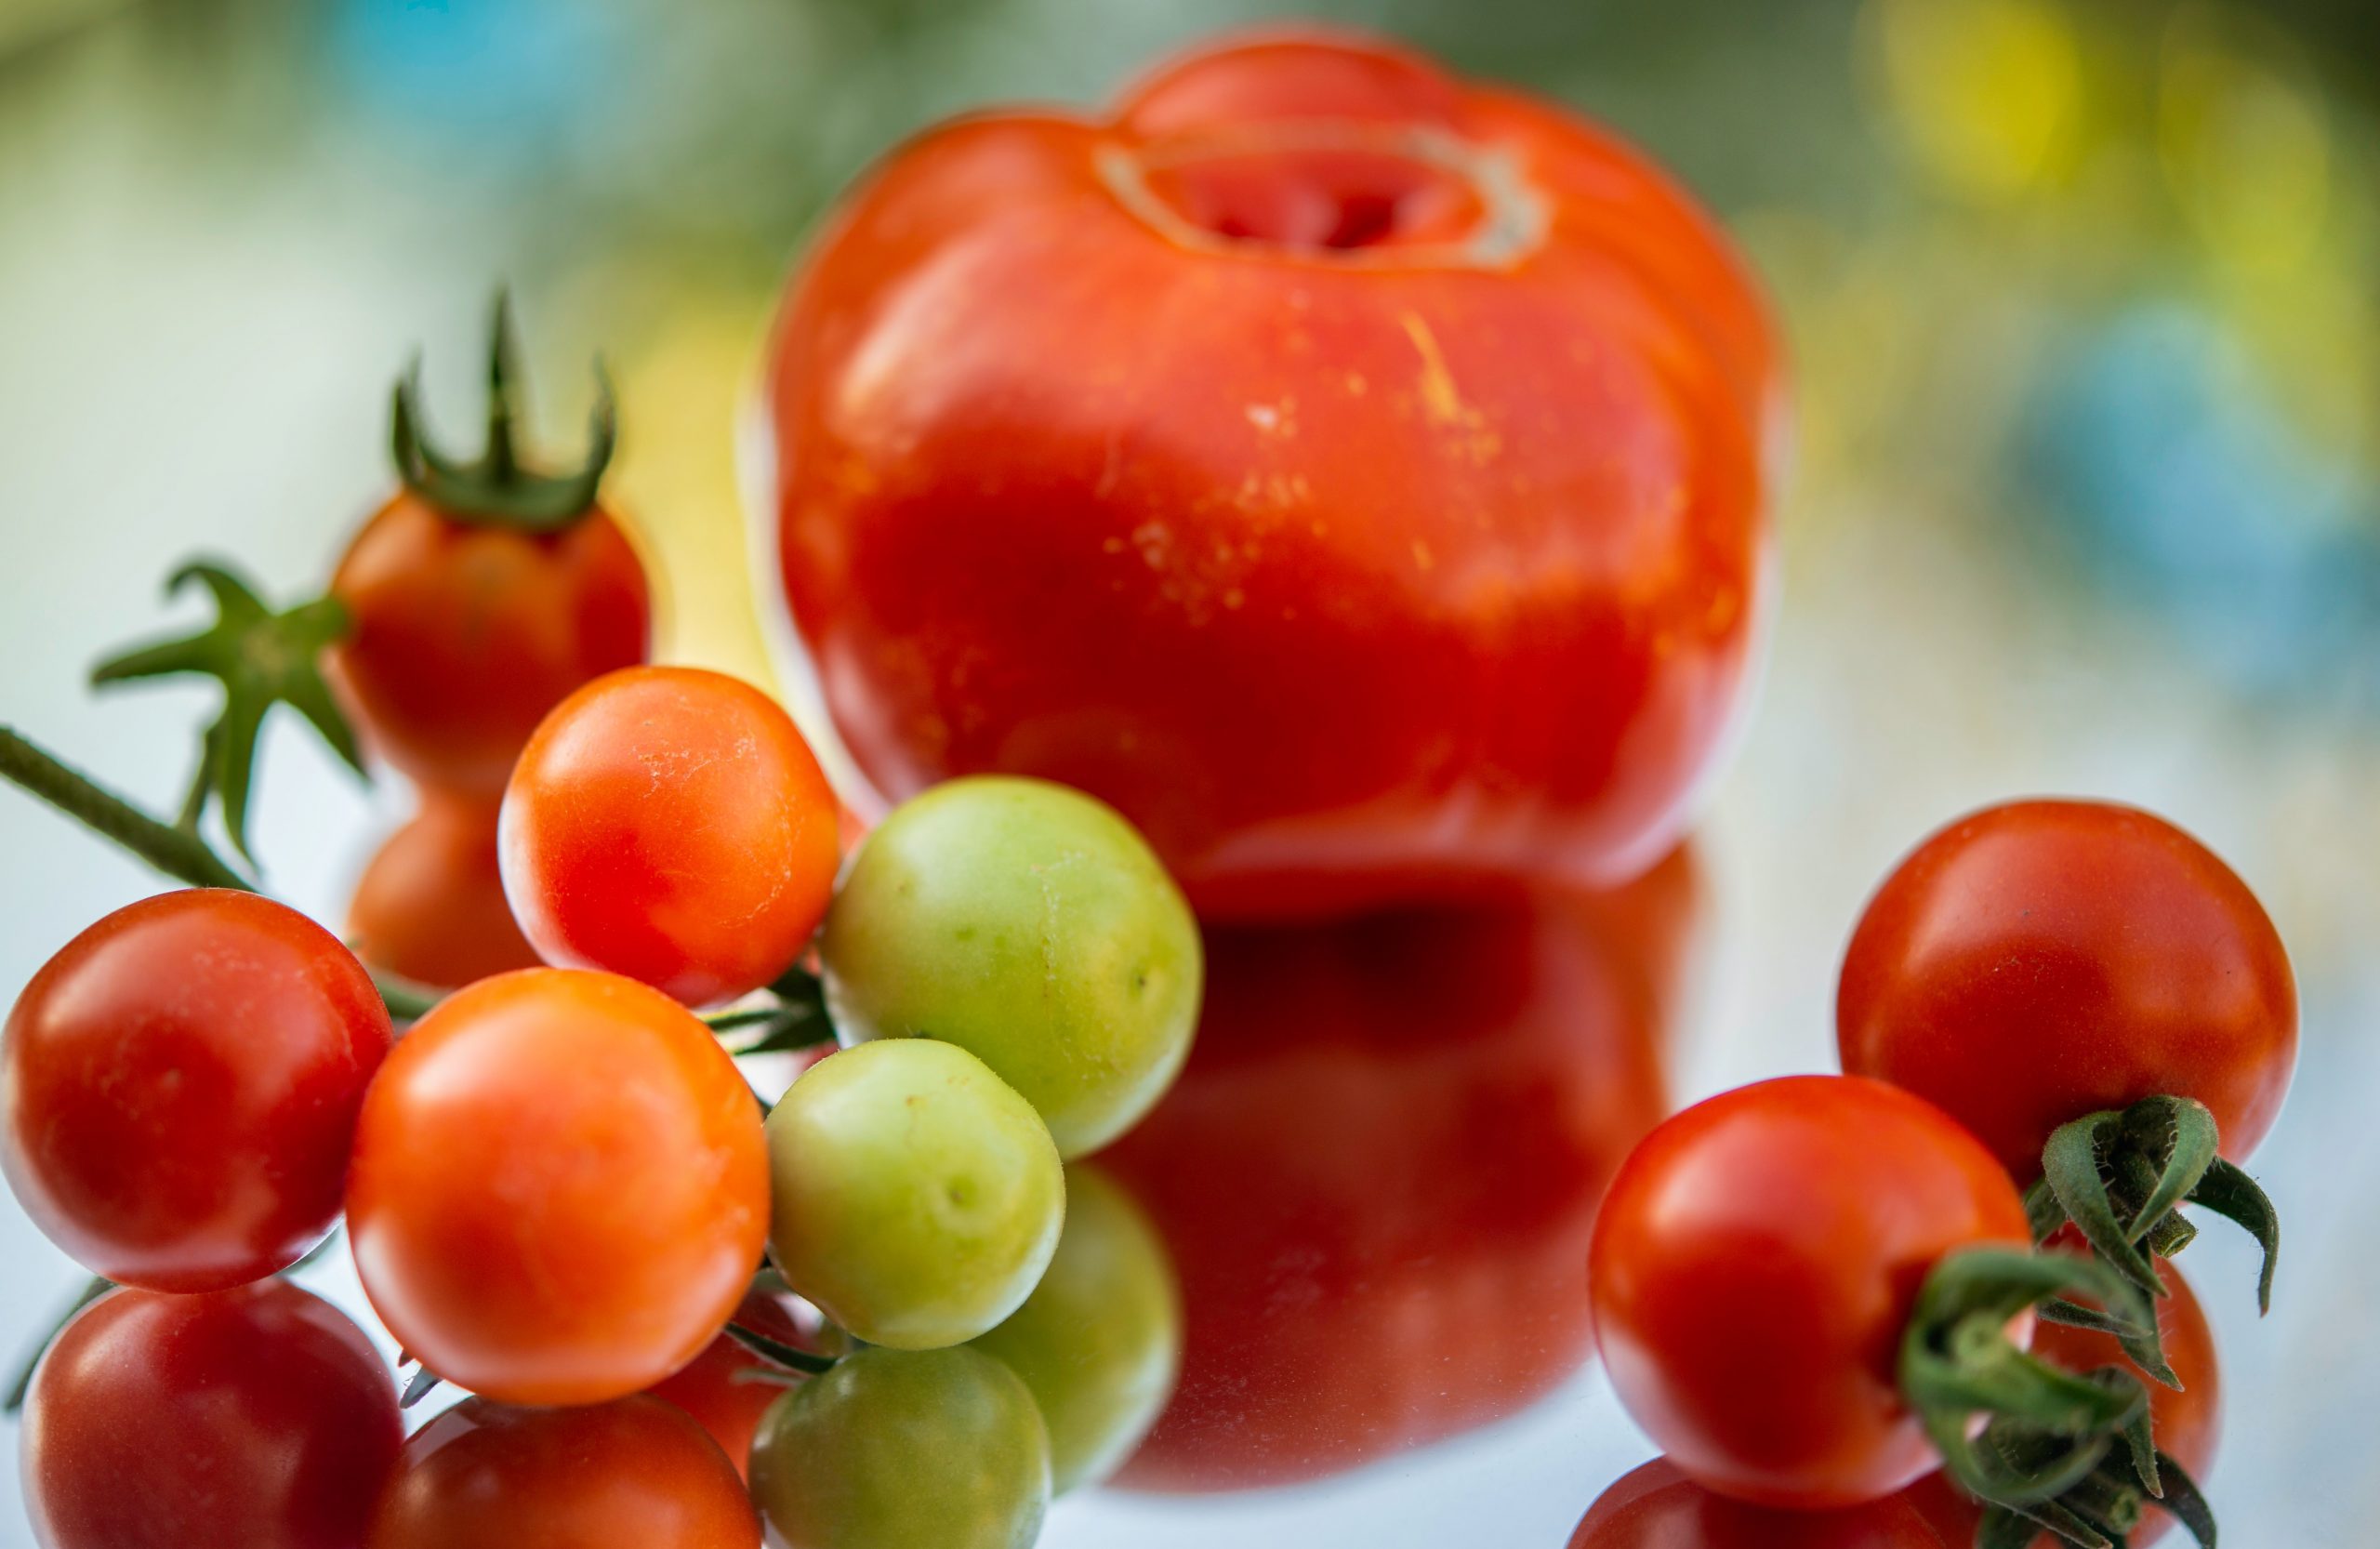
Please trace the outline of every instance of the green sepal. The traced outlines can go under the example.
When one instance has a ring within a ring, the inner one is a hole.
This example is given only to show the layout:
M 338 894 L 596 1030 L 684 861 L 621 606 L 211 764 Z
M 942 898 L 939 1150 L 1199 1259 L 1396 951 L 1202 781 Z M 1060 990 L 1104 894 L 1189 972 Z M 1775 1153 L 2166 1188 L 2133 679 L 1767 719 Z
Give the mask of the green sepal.
M 441 1384 L 442 1379 L 425 1365 L 418 1365 L 406 1383 L 400 1397 L 400 1410 L 410 1410 L 426 1398 Z
M 2280 1226 L 2277 1212 L 2268 1196 L 2244 1172 L 2219 1157 L 2207 1170 L 2188 1195 L 2189 1202 L 2204 1207 L 2245 1228 L 2254 1237 L 2262 1251 L 2257 1294 L 2260 1313 L 2268 1313 L 2280 1244 Z
M 456 522 L 533 534 L 550 534 L 567 530 L 591 510 L 616 444 L 616 408 L 612 385 L 601 360 L 595 362 L 596 397 L 590 414 L 589 450 L 577 469 L 555 473 L 536 472 L 521 464 L 515 440 L 521 396 L 509 296 L 500 289 L 495 302 L 488 365 L 487 440 L 482 458 L 466 464 L 441 454 L 428 440 L 421 410 L 418 358 L 394 386 L 391 420 L 391 456 L 400 477 L 407 488 Z
M 813 1375 L 829 1371 L 837 1362 L 835 1357 L 813 1353 L 731 1321 L 723 1331 L 746 1348 L 787 1370 Z
M 178 828 L 194 834 L 209 797 L 218 805 L 226 831 L 240 854 L 253 863 L 246 829 L 258 740 L 265 716 L 275 704 L 286 704 L 298 712 L 349 767 L 368 780 L 360 747 L 321 673 L 321 655 L 349 631 L 347 611 L 334 597 L 318 598 L 276 614 L 244 578 L 220 564 L 194 560 L 172 573 L 165 589 L 170 596 L 195 581 L 204 585 L 216 605 L 216 622 L 197 634 L 139 646 L 100 662 L 90 673 L 93 687 L 168 676 L 199 675 L 216 679 L 224 689 L 221 712 L 203 735 L 200 754 Z

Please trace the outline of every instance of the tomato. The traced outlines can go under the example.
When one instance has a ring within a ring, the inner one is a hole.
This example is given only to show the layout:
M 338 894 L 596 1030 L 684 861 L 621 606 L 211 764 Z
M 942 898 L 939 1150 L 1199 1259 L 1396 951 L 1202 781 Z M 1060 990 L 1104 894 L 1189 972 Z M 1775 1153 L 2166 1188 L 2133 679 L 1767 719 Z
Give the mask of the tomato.
M 1661 1124 L 1629 1158 L 1614 1182 L 1593 1238 L 1590 1278 L 1596 1329 L 1613 1387 L 1631 1414 L 1685 1473 L 1707 1487 L 1763 1505 L 1811 1508 L 1854 1504 L 1897 1491 L 1938 1462 L 1897 1386 L 1898 1349 L 1923 1280 L 1943 1256 L 1974 1244 L 2030 1245 L 2027 1212 L 2012 1183 L 1986 1150 L 1939 1109 L 1894 1087 L 1855 1077 L 1792 1077 L 1755 1083 L 1702 1102 Z
M 2219 859 L 2178 828 L 2147 813 L 2107 802 L 2029 801 L 1986 809 L 1937 832 L 1903 861 L 1869 904 L 1847 949 L 1837 998 L 1838 1034 L 1844 1070 L 1885 1079 L 1937 1103 L 1978 1135 L 2022 1183 L 2039 1177 L 2045 1140 L 2067 1121 L 2162 1093 L 2195 1098 L 2214 1112 L 2226 1158 L 2246 1158 L 2277 1117 L 2295 1065 L 2297 1010 L 2294 978 L 2280 937 L 2252 893 Z
M 357 884 L 348 915 L 347 937 L 361 959 L 378 968 L 429 986 L 449 989 L 497 973 L 539 965 L 540 960 L 521 931 L 505 899 L 498 867 L 496 803 L 480 797 L 460 796 L 425 788 L 418 814 L 382 844 Z
M 506 894 L 528 938 L 549 961 L 626 973 L 694 1005 L 728 1000 L 771 982 L 797 959 L 827 908 L 837 867 L 838 804 L 814 758 L 785 710 L 758 689 L 723 674 L 686 668 L 636 668 L 611 674 L 572 694 L 539 727 L 522 755 L 503 801 L 500 846 Z
M 589 1404 L 638 1391 L 684 1366 L 719 1332 L 745 1292 L 761 1254 L 768 1215 L 767 1161 L 758 1105 L 733 1062 L 700 1021 L 664 996 L 615 975 L 538 968 L 482 980 L 445 999 L 413 1027 L 371 1087 L 358 1129 L 347 1205 L 356 1266 L 370 1302 L 403 1346 L 438 1375 L 485 1397 L 522 1404 Z
M 651 605 L 643 569 L 617 523 L 598 508 L 561 532 L 536 533 L 458 518 L 408 489 L 389 501 L 358 534 L 336 569 L 330 590 L 350 613 L 350 632 L 330 654 L 331 679 L 366 743 L 389 762 L 426 784 L 492 798 L 500 793 L 517 755 L 547 711 L 574 690 L 602 674 L 645 659 Z
M 366 1549 L 760 1549 L 760 1527 L 736 1473 L 700 1425 L 669 1405 L 639 1395 L 588 1409 L 514 1409 L 475 1397 L 442 1414 L 406 1442 L 398 1469 L 372 1516 Z
M 741 1476 L 747 1471 L 751 1441 L 761 1416 L 784 1389 L 769 1363 L 728 1333 L 721 1332 L 689 1364 L 646 1391 L 683 1410 L 708 1432 Z M 803 1349 L 817 1350 L 820 1321 L 815 1312 L 777 1295 L 756 1291 L 747 1296 L 734 1314 L 735 1323 Z
M 1666 1459 L 1657 1459 L 1633 1471 L 1606 1490 L 1575 1529 L 1567 1549 L 1942 1549 L 1952 1543 L 1963 1549 L 1972 1542 L 1972 1524 L 1965 1538 L 1945 1539 L 1911 1500 L 1895 1497 L 1829 1511 L 1790 1511 L 1756 1506 L 1712 1492 L 1693 1482 Z
M 2046 1322 L 2038 1326 L 2031 1353 L 2069 1370 L 2085 1371 L 2110 1366 L 2134 1372 L 2148 1393 L 2156 1446 L 2202 1484 L 2212 1466 L 2221 1430 L 2221 1384 L 2213 1331 L 2192 1289 L 2171 1264 L 2157 1265 L 2170 1293 L 2155 1303 L 2163 1353 L 2180 1387 L 2168 1387 L 2139 1373 L 2110 1335 Z M 1947 1544 L 1972 1544 L 1980 1510 L 1937 1473 L 1911 1487 L 1908 1497 L 1933 1521 Z M 2173 1519 L 2152 1504 L 2125 1541 L 2136 1549 L 2157 1541 L 2170 1529 Z M 2034 1549 L 2055 1549 L 2056 1535 L 2043 1533 L 2035 1540 Z
M 1409 50 L 1351 33 L 1308 31 L 1217 42 L 1166 64 L 1103 113 L 974 113 L 906 143 L 847 198 L 789 285 L 768 376 L 781 579 L 834 721 L 867 777 L 894 801 L 960 773 L 1036 774 L 1102 796 L 1148 835 L 1204 916 L 1290 914 L 1442 891 L 1454 878 L 1511 871 L 1624 880 L 1676 842 L 1744 705 L 1768 596 L 1770 456 L 1783 420 L 1778 351 L 1760 298 L 1721 233 L 1659 170 L 1605 130 L 1527 96 L 1454 79 Z
M 394 1382 L 364 1332 L 327 1303 L 282 1280 L 189 1296 L 119 1289 L 83 1310 L 45 1355 L 27 1397 L 21 1444 L 26 1503 L 35 1541 L 50 1549 L 352 1549 L 403 1436 Z
M 1507 1417 L 1557 1386 L 1593 1355 L 1582 1268 L 1598 1203 L 1621 1158 L 1667 1111 L 1662 1059 L 1679 958 L 1697 917 L 1690 861 L 1682 854 L 1631 888 L 1608 896 L 1550 893 L 1294 927 L 1210 928 L 1206 1007 L 1190 1062 L 1172 1093 L 1099 1162 L 1130 1189 L 1163 1236 L 1180 1280 L 1183 1326 L 1180 1380 L 1154 1429 L 1117 1478 L 1130 1489 L 1198 1492 L 1289 1484 L 1328 1476 Z
M 149 898 L 112 913 L 75 937 L 37 973 L 11 1010 L 0 1045 L 0 1167 L 28 1213 L 64 1251 L 103 1278 L 165 1291 L 197 1292 L 250 1282 L 291 1264 L 329 1230 L 337 1214 L 351 1138 L 366 1086 L 392 1043 L 390 1018 L 366 972 L 337 939 L 298 912 L 249 893 L 192 889 Z

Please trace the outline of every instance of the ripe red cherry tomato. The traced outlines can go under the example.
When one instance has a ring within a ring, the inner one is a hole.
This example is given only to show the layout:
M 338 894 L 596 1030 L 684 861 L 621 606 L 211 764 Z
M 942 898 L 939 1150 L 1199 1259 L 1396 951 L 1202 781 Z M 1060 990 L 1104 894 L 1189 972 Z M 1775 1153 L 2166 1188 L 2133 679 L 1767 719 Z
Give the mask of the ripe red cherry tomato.
M 2295 1065 L 2297 1013 L 2294 979 L 2281 939 L 2253 894 L 2220 860 L 2187 834 L 2149 814 L 2105 802 L 2030 801 L 1986 809 L 1937 832 L 1903 861 L 1869 904 L 1847 949 L 1837 998 L 1838 1036 L 1844 1070 L 1887 1080 L 1937 1103 L 1982 1139 L 2021 1183 L 2040 1176 L 2043 1147 L 2057 1126 L 2161 1093 L 2195 1098 L 2214 1112 L 2226 1158 L 2240 1161 L 2253 1152 L 2279 1111 Z
M 506 894 L 530 941 L 551 961 L 625 973 L 694 1005 L 729 999 L 770 983 L 800 956 L 829 903 L 838 862 L 838 804 L 814 758 L 784 709 L 755 687 L 722 674 L 685 668 L 637 668 L 606 676 L 571 695 L 539 728 L 522 756 L 503 802 L 501 850 Z
M 726 1323 L 760 1260 L 768 1219 L 767 1164 L 758 1105 L 733 1062 L 700 1021 L 659 993 L 614 975 L 540 968 L 481 980 L 443 1000 L 410 1030 L 373 1085 L 362 1113 L 346 1204 L 355 1260 L 366 1293 L 392 1334 L 433 1372 L 474 1392 L 511 1403 L 588 1404 L 639 1391 L 687 1364 Z
M 514 1409 L 474 1398 L 441 1415 L 406 1442 L 399 1466 L 373 1515 L 366 1549 L 759 1549 L 760 1523 L 736 1475 L 709 1436 L 683 1412 L 639 1395 L 592 1408 Z
M 2157 1265 L 2170 1293 L 2156 1302 L 2162 1350 L 2181 1387 L 2169 1387 L 2140 1375 L 2110 1335 L 2046 1322 L 2038 1326 L 2031 1353 L 2069 1370 L 2085 1371 L 2110 1366 L 2135 1372 L 2149 1395 L 2155 1445 L 2202 1484 L 2211 1468 L 2221 1434 L 2221 1381 L 2213 1331 L 2192 1289 L 2171 1264 Z M 1938 1474 L 1923 1478 L 1907 1492 L 1909 1499 L 1934 1523 L 1945 1543 L 1963 1547 L 1974 1542 L 1980 1509 Z M 2166 1534 L 2175 1519 L 2152 1504 L 2125 1541 L 2135 1549 L 2143 1549 Z M 2054 1549 L 2061 1541 L 2045 1532 L 2035 1539 L 2034 1549 Z
M 1442 890 L 1451 875 L 1514 871 L 1624 880 L 1673 845 L 1742 706 L 1766 596 L 1768 456 L 1783 417 L 1778 353 L 1760 298 L 1721 233 L 1659 170 L 1606 131 L 1529 97 L 1452 78 L 1413 52 L 1358 35 L 1316 32 L 1223 41 L 1169 62 L 1103 113 L 974 113 L 907 142 L 845 202 L 789 288 L 770 375 L 782 580 L 831 711 L 862 770 L 893 801 L 957 774 L 1039 774 L 1105 798 L 1146 833 L 1205 915 L 1278 915 Z
M 93 1304 L 65 1328 L 44 1358 L 28 1395 L 21 1442 L 26 1501 L 35 1540 L 48 1549 L 353 1549 L 403 1436 L 392 1375 L 361 1331 L 328 1303 L 278 1279 L 196 1296 L 119 1290 Z
M 731 1335 L 721 1332 L 689 1364 L 646 1391 L 677 1407 L 703 1426 L 741 1476 L 747 1475 L 752 1440 L 763 1412 L 786 1391 L 781 1382 L 755 1379 L 770 1370 L 769 1364 Z M 815 1313 L 783 1297 L 757 1292 L 747 1296 L 734 1317 L 739 1325 L 801 1348 L 816 1350 L 820 1321 Z M 805 1316 L 796 1317 L 796 1304 Z
M 1950 1251 L 1979 1243 L 2029 1246 L 2027 1213 L 2012 1182 L 1977 1143 L 1939 1109 L 1893 1087 L 1855 1077 L 1793 1077 L 1756 1083 L 1705 1101 L 1661 1124 L 1619 1171 L 1593 1237 L 1590 1278 L 1597 1332 L 1613 1387 L 1632 1415 L 1684 1472 L 1706 1487 L 1760 1504 L 1802 1508 L 1852 1505 L 1897 1491 L 1939 1462 L 1897 1388 L 1898 1345 L 1924 1277 Z
M 496 801 L 483 797 L 460 796 L 425 787 L 419 814 L 386 841 L 366 867 L 350 905 L 347 933 L 356 954 L 367 963 L 426 986 L 449 989 L 502 972 L 539 965 L 540 960 L 518 926 L 504 895 L 498 865 Z
M 645 659 L 650 611 L 644 571 L 617 523 L 598 508 L 560 532 L 534 533 L 456 519 L 409 489 L 391 499 L 359 533 L 335 572 L 331 591 L 349 611 L 352 630 L 330 654 L 333 681 L 367 743 L 390 762 L 422 782 L 493 799 L 500 793 L 517 755 L 545 713 L 581 683 Z
M 1756 1506 L 1712 1492 L 1691 1481 L 1666 1459 L 1656 1459 L 1622 1477 L 1602 1495 L 1573 1531 L 1567 1549 L 1945 1549 L 1946 1544 L 1966 1549 L 1973 1537 L 1946 1541 L 1911 1500 L 1897 1496 L 1831 1511 L 1791 1511 Z
M 0 1166 L 29 1215 L 67 1252 L 103 1278 L 165 1291 L 195 1292 L 246 1283 L 288 1266 L 327 1232 L 337 1215 L 351 1138 L 366 1085 L 391 1045 L 390 1020 L 366 972 L 337 939 L 299 913 L 250 893 L 192 889 L 152 897 L 112 913 L 74 938 L 38 972 L 11 1010 L 0 1048 Z
M 1150 1491 L 1212 1491 L 1284 1485 L 1340 1472 L 1512 1415 L 1577 1371 L 1593 1348 L 1580 1271 L 1598 1203 L 1618 1162 L 1666 1110 L 1663 1062 L 1676 968 L 1696 917 L 1690 864 L 1683 854 L 1629 889 L 1606 896 L 1543 892 L 1523 899 L 1404 911 L 1324 926 L 1210 929 L 1205 1011 L 1188 1065 L 1173 1091 L 1100 1162 L 1132 1191 L 1164 1237 L 1181 1282 L 1184 1344 L 1174 1396 L 1117 1482 Z

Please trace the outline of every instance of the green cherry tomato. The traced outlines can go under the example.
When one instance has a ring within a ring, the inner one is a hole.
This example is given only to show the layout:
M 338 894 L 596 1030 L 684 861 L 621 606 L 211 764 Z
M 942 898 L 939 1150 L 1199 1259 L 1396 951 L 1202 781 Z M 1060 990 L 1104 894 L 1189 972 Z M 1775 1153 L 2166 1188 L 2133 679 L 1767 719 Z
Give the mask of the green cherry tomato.
M 1042 1419 L 1025 1383 L 998 1360 L 969 1346 L 924 1352 L 866 1349 L 786 1393 L 763 1417 L 751 1457 L 750 1489 L 772 1530 L 771 1542 L 794 1549 L 1029 1549 L 1038 1536 L 1051 1491 L 1050 1445 Z
M 970 777 L 943 784 L 899 807 L 865 841 L 830 909 L 821 942 L 829 1007 L 846 1042 L 923 1035 L 968 1048 L 1037 1107 L 1064 1157 L 1085 1155 L 1122 1133 L 1164 1093 L 1185 1060 L 1197 1019 L 1203 974 L 1200 941 L 1187 904 L 1142 836 L 1105 804 L 1062 786 L 1017 777 Z
M 1169 1254 L 1153 1225 L 1125 1190 L 1091 1163 L 1068 1167 L 1066 1220 L 1058 1249 L 1039 1286 L 1012 1317 L 974 1343 L 1012 1368 L 1030 1388 L 1050 1431 L 1054 1492 L 1101 1482 L 1133 1451 L 1170 1397 L 1179 1368 L 1183 1336 L 1179 1291 Z
M 1063 1169 L 1049 1133 L 1030 1105 L 965 1049 L 933 1039 L 905 1039 L 864 1045 L 832 1054 L 803 1074 L 776 1105 L 766 1125 L 772 1176 L 771 1252 L 790 1285 L 837 1324 L 871 1344 L 918 1351 L 957 1344 L 996 1327 L 1026 1299 L 1049 1264 L 1062 1231 L 1066 1202 Z

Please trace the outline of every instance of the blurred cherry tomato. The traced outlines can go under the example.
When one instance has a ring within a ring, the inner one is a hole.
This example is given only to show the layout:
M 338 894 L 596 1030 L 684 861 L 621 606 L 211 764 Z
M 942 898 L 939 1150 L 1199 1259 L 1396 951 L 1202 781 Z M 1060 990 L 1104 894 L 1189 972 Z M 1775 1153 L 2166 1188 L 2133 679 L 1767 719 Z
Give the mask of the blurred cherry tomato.
M 339 1210 L 348 1156 L 365 1087 L 391 1045 L 390 1020 L 366 972 L 335 937 L 295 910 L 248 893 L 192 889 L 152 897 L 113 912 L 75 937 L 37 973 L 11 1010 L 0 1047 L 0 1165 L 27 1213 L 70 1255 L 106 1278 L 162 1291 L 194 1292 L 250 1282 L 291 1264 L 329 1230 Z
M 639 1391 L 690 1362 L 725 1324 L 760 1263 L 768 1223 L 767 1161 L 757 1104 L 736 1067 L 702 1023 L 665 996 L 615 975 L 538 968 L 479 981 L 443 1000 L 411 1029 L 373 1085 L 362 1113 L 347 1200 L 355 1261 L 367 1295 L 392 1334 L 433 1372 L 478 1394 L 513 1403 L 588 1404 Z
M 1837 998 L 1838 1034 L 1844 1070 L 1888 1080 L 1937 1103 L 1975 1132 L 2022 1183 L 2038 1178 L 2048 1135 L 2065 1122 L 2161 1093 L 2192 1097 L 2214 1111 L 2226 1157 L 2241 1160 L 2254 1149 L 2279 1112 L 2295 1066 L 2298 1013 L 2293 975 L 2281 939 L 2254 894 L 2218 858 L 2185 833 L 2152 814 L 2110 803 L 2033 800 L 1986 809 L 1941 829 L 1904 860 L 1870 902 L 1847 949 Z
M 586 1409 L 515 1409 L 474 1397 L 439 1416 L 405 1443 L 399 1467 L 374 1513 L 364 1549 L 759 1549 L 760 1527 L 737 1475 L 707 1434 L 683 1412 L 651 1397 L 637 1396 Z
M 958 774 L 1035 774 L 1103 796 L 1146 833 L 1205 915 L 1282 915 L 1413 896 L 1480 871 L 1624 880 L 1674 845 L 1743 706 L 1765 602 L 1771 462 L 1785 416 L 1778 344 L 1753 284 L 1718 230 L 1661 171 L 1603 129 L 1527 96 L 1454 79 L 1408 49 L 1352 34 L 1313 31 L 1216 42 L 1167 63 L 1100 115 L 1034 110 L 970 114 L 907 142 L 846 200 L 788 288 L 770 377 L 781 578 L 835 721 L 864 772 L 893 801 Z
M 752 1438 L 763 1412 L 786 1390 L 782 1381 L 762 1376 L 776 1370 L 729 1334 L 721 1332 L 687 1366 L 647 1389 L 648 1393 L 684 1410 L 710 1435 L 740 1476 L 747 1475 Z M 756 1291 L 747 1296 L 734 1314 L 735 1323 L 803 1349 L 817 1350 L 820 1320 L 813 1311 L 786 1296 Z
M 36 1541 L 49 1549 L 353 1549 L 403 1436 L 392 1376 L 364 1333 L 327 1302 L 278 1279 L 196 1296 L 119 1290 L 96 1302 L 67 1325 L 42 1361 L 27 1398 L 21 1444 L 27 1506 Z
M 838 803 L 810 749 L 783 708 L 755 687 L 722 674 L 686 668 L 640 668 L 611 674 L 575 693 L 547 719 L 523 752 L 504 799 L 501 843 L 506 894 L 529 938 L 550 961 L 626 973 L 694 1005 L 726 1000 L 766 985 L 795 961 L 827 909 L 838 863 Z
M 1180 1278 L 1185 1336 L 1174 1396 L 1117 1482 L 1144 1490 L 1220 1490 L 1285 1484 L 1335 1473 L 1513 1414 L 1575 1371 L 1593 1353 L 1583 1266 L 1598 1202 L 1621 1157 L 1666 1111 L 1661 1057 L 1680 953 L 1695 915 L 1691 862 L 1682 854 L 1631 888 L 1609 895 L 1551 894 L 1295 928 L 1210 930 L 1208 997 L 1193 1055 L 1175 1090 L 1100 1162 L 1136 1195 L 1165 1238 Z
M 1946 1542 L 1964 1549 L 1973 1537 L 1945 1541 L 1912 1502 L 1897 1496 L 1831 1511 L 1791 1511 L 1756 1506 L 1712 1492 L 1688 1479 L 1665 1459 L 1656 1459 L 1622 1477 L 1602 1495 L 1573 1531 L 1567 1549 L 1945 1549 Z
M 2032 1343 L 2032 1353 L 2074 1372 L 2113 1366 L 2138 1376 L 2149 1395 L 2155 1445 L 2202 1484 L 2212 1466 L 2221 1433 L 2221 1381 L 2213 1331 L 2192 1289 L 2171 1264 L 2158 1264 L 2170 1294 L 2156 1302 L 2163 1354 L 2181 1385 L 2177 1390 L 2150 1380 L 2137 1371 L 2110 1335 L 2048 1322 L 2040 1323 Z M 1907 1492 L 1910 1500 L 1931 1519 L 1946 1543 L 1963 1547 L 1974 1542 L 1980 1508 L 1937 1473 L 1922 1479 Z M 2150 1503 L 2137 1528 L 2125 1536 L 2131 1549 L 2144 1549 L 2170 1530 L 2174 1519 Z M 2032 1549 L 2054 1549 L 2060 1542 L 2053 1533 L 2037 1536 Z
M 1897 1381 L 1900 1343 L 1924 1278 L 1947 1252 L 1980 1243 L 2030 1245 L 2025 1207 L 2003 1169 L 1945 1113 L 1894 1087 L 1855 1077 L 1790 1077 L 1736 1089 L 1686 1109 L 1657 1129 L 1620 1168 L 1594 1235 L 1590 1278 L 1597 1332 L 1613 1387 L 1635 1421 L 1686 1474 L 1707 1487 L 1760 1504 L 1806 1509 L 1851 1505 L 1897 1491 L 1938 1463 Z
M 369 964 L 426 986 L 449 989 L 502 972 L 541 964 L 505 902 L 498 863 L 496 801 L 481 797 L 456 795 L 425 787 L 418 814 L 382 844 L 359 881 L 349 909 L 347 935 L 358 956 Z

